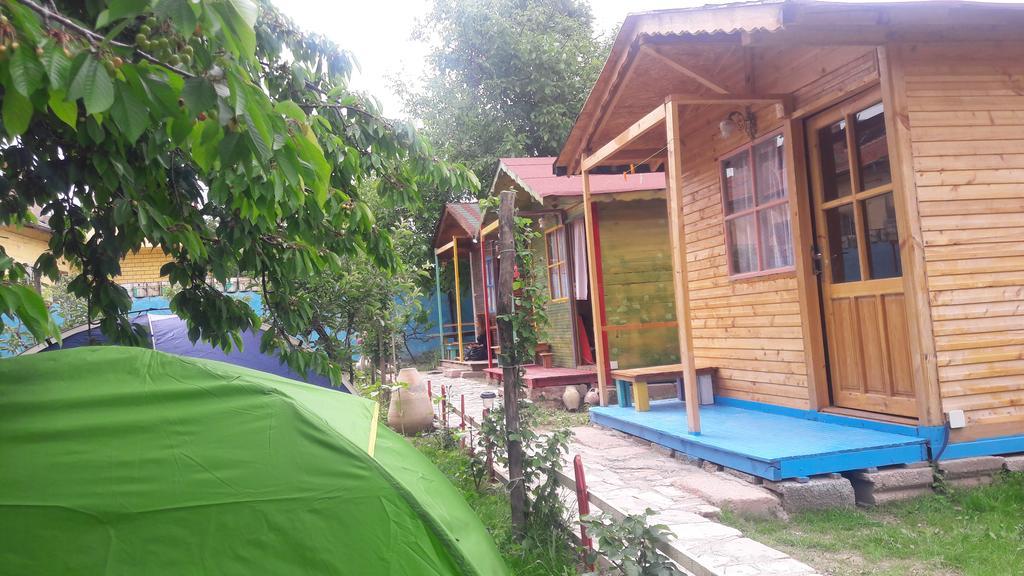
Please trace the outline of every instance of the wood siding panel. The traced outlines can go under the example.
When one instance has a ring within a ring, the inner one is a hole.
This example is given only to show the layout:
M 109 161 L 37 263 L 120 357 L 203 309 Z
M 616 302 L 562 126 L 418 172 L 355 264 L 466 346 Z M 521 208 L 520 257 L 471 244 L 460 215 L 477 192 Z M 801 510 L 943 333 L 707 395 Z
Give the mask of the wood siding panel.
M 906 46 L 902 49 L 914 159 L 913 164 L 918 193 L 943 410 L 965 410 L 969 427 L 957 434 L 964 439 L 993 434 L 988 430 L 999 430 L 1000 434 L 1024 433 L 1024 209 L 1024 43 L 974 44 L 970 45 L 936 44 Z

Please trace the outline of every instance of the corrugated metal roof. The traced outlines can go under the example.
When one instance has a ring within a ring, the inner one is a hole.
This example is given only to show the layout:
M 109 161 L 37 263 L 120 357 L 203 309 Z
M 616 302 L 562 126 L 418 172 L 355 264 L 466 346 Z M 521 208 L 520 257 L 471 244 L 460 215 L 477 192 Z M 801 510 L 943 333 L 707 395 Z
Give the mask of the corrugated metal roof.
M 499 170 L 505 172 L 525 189 L 529 193 L 539 200 L 554 196 L 563 197 L 582 196 L 583 192 L 582 176 L 556 176 L 553 172 L 554 157 L 501 158 L 499 162 Z M 600 194 L 660 190 L 665 189 L 665 176 L 663 172 L 646 173 L 622 175 L 590 175 L 591 194 Z
M 472 236 L 478 235 L 481 227 L 482 217 L 478 202 L 466 202 L 464 203 L 447 203 L 446 208 L 447 212 L 452 215 L 461 226 Z

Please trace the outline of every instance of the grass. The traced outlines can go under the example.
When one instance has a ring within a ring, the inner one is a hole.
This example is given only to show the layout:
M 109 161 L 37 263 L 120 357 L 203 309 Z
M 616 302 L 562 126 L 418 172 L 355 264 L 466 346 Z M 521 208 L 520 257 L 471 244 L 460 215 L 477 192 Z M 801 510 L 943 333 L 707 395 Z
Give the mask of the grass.
M 537 413 L 536 417 L 535 426 L 541 430 L 552 430 L 565 429 L 587 425 L 591 424 L 589 414 L 585 406 L 581 407 L 577 412 L 570 412 L 560 407 L 554 407 L 543 405 L 538 403 L 534 405 Z
M 578 574 L 575 551 L 562 534 L 533 535 L 525 539 L 518 539 L 513 536 L 511 526 L 509 500 L 500 488 L 490 487 L 483 483 L 479 491 L 475 482 L 470 459 L 456 447 L 444 447 L 442 434 L 412 438 L 413 444 L 423 453 L 449 478 L 481 520 L 493 538 L 511 573 L 517 576 L 566 576 Z
M 723 521 L 743 531 L 748 537 L 780 549 L 826 573 L 836 576 L 898 576 L 951 575 L 977 576 L 1024 574 L 1024 473 L 1003 474 L 992 486 L 969 489 L 952 489 L 946 494 L 929 495 L 908 501 L 869 509 L 835 510 L 797 514 L 787 522 L 741 518 L 733 514 L 723 513 Z

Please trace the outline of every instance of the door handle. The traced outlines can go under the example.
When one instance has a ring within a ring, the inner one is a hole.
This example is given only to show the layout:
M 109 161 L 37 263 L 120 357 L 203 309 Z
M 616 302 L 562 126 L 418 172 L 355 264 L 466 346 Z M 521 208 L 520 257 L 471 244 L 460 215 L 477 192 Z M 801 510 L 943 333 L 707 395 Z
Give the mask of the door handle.
M 811 252 L 813 267 L 813 271 L 814 275 L 819 276 L 823 273 L 823 256 L 821 250 L 816 246 L 811 246 Z

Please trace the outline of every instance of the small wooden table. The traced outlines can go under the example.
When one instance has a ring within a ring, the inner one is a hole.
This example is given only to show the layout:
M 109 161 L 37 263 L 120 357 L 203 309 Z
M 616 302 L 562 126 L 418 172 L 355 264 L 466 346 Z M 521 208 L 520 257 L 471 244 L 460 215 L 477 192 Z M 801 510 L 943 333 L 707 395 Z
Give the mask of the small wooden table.
M 618 403 L 619 407 L 628 407 L 634 404 L 633 398 L 635 395 L 635 409 L 640 412 L 649 411 L 649 402 L 648 383 L 674 382 L 676 386 L 677 398 L 682 401 L 685 397 L 683 384 L 684 372 L 682 364 L 673 364 L 648 367 L 617 370 L 612 370 L 610 374 L 616 385 Z M 698 376 L 713 373 L 714 368 L 704 367 L 696 370 Z

